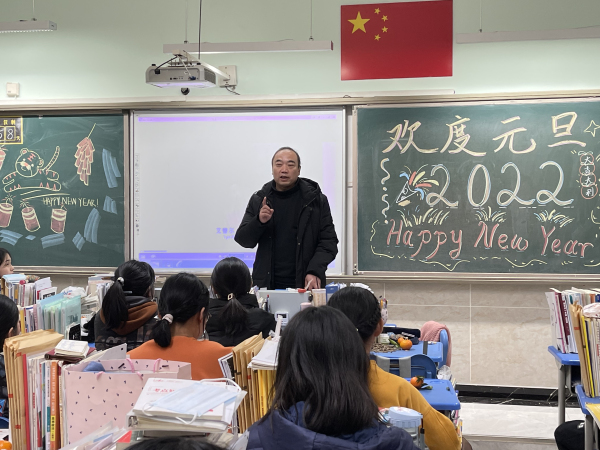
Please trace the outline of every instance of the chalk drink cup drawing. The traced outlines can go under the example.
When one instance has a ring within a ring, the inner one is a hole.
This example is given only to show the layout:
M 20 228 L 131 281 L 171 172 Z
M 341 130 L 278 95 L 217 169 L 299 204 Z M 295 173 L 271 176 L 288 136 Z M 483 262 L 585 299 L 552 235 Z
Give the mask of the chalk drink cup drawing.
M 34 208 L 24 201 L 21 206 L 22 206 L 22 216 L 24 223 L 25 227 L 27 231 L 32 232 L 37 231 L 40 227 L 40 225 Z
M 61 208 L 56 209 L 52 209 L 51 220 L 51 230 L 56 233 L 63 233 L 65 228 L 67 211 L 62 205 Z
M 12 197 L 9 196 L 4 199 L 2 203 L 0 203 L 0 227 L 5 228 L 9 226 L 11 220 L 13 209 Z

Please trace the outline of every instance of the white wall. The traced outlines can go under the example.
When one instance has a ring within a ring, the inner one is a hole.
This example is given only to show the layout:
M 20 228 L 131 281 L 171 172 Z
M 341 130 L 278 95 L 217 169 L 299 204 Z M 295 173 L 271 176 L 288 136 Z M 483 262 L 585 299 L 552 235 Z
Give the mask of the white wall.
M 162 44 L 183 42 L 185 0 L 37 0 L 36 18 L 57 21 L 59 31 L 51 33 L 20 33 L 0 35 L 0 101 L 6 100 L 5 82 L 20 82 L 22 90 L 20 100 L 133 97 L 181 95 L 177 89 L 162 90 L 144 83 L 144 71 L 150 64 L 163 62 Z M 340 4 L 366 3 L 366 0 L 313 0 L 313 35 L 316 40 L 334 41 L 334 52 L 208 55 L 204 58 L 213 65 L 230 64 L 238 66 L 239 92 L 248 95 L 292 94 L 425 89 L 453 89 L 458 93 L 484 93 L 553 90 L 596 89 L 600 87 L 600 57 L 600 39 L 476 44 L 454 44 L 454 76 L 446 78 L 340 81 Z M 310 33 L 310 0 L 204 0 L 203 5 L 203 41 L 217 42 L 236 41 L 262 41 L 288 39 L 307 40 Z M 600 25 L 600 3 L 596 0 L 481 0 L 483 31 L 570 28 Z M 479 0 L 455 0 L 455 33 L 476 32 L 479 28 Z M 0 22 L 31 18 L 31 1 L 0 0 Z M 189 0 L 189 42 L 197 42 L 198 0 Z M 202 92 L 196 89 L 191 95 L 232 95 L 222 90 L 212 89 Z M 397 54 L 390 57 L 402 58 L 400 46 Z

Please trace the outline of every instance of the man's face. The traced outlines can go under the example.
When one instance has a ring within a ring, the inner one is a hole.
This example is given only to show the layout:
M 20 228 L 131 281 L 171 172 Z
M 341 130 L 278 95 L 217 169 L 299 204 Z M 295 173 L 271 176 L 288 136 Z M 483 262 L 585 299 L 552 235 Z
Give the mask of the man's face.
M 292 151 L 288 150 L 282 150 L 277 153 L 274 158 L 272 168 L 273 177 L 278 191 L 285 191 L 295 186 L 296 183 L 300 174 L 300 168 L 298 165 L 297 155 Z

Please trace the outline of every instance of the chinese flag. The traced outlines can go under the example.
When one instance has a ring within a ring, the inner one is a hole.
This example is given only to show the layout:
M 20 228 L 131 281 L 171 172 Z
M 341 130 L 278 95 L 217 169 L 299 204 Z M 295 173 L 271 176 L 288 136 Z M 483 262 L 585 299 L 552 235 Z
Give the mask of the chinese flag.
M 352 5 L 341 5 L 341 80 L 405 78 L 452 76 L 453 25 L 452 0 Z

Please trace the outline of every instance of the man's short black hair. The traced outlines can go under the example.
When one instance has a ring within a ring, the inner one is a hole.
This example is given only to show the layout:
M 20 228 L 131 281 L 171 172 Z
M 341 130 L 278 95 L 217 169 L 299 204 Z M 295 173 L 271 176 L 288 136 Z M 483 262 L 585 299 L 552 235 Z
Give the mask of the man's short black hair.
M 298 152 L 290 147 L 281 147 L 275 152 L 272 158 L 272 165 L 273 165 L 275 157 L 280 151 L 287 150 L 294 152 L 297 157 L 298 166 L 300 169 L 301 165 L 300 156 Z

